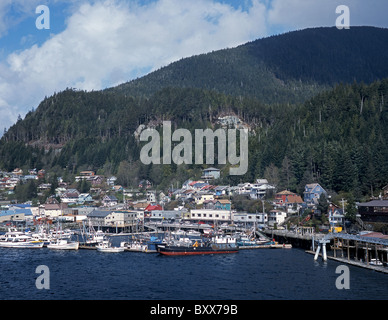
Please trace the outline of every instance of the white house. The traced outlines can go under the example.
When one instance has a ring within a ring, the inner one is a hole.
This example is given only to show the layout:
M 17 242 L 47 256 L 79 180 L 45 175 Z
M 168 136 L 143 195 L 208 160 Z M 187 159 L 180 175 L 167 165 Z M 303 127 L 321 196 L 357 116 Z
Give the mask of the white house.
M 107 195 L 103 198 L 102 202 L 105 207 L 109 207 L 114 206 L 118 204 L 118 200 L 115 196 L 111 195 Z
M 107 185 L 112 186 L 114 186 L 116 182 L 117 178 L 118 177 L 112 176 L 108 178 L 107 177 L 106 183 L 107 181 Z
M 202 174 L 201 178 L 206 180 L 213 179 L 219 179 L 220 177 L 220 169 L 216 168 L 206 168 L 208 169 L 204 169 Z
M 86 204 L 90 203 L 89 204 L 94 202 L 93 198 L 92 197 L 89 193 L 81 193 L 78 198 L 78 204 Z
M 214 200 L 214 194 L 209 194 L 205 193 L 203 194 L 197 194 L 195 197 L 195 203 L 198 205 L 200 205 L 204 203 L 205 201 Z
M 268 215 L 268 225 L 271 226 L 278 225 L 282 224 L 285 220 L 287 216 L 287 213 L 283 211 L 279 210 L 271 210 Z

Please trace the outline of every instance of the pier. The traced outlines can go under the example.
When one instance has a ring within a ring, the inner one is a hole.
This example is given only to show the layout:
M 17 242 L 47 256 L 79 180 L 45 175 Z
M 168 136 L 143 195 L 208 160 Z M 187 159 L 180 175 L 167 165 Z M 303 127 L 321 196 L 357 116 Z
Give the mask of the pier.
M 280 230 L 275 230 L 267 229 L 261 232 L 281 243 L 287 243 L 292 244 L 293 247 L 308 249 L 314 248 L 315 244 L 315 241 L 319 241 L 325 237 L 325 234 L 319 233 L 315 233 L 314 228 L 306 227 L 300 227 L 294 230 L 296 231 Z
M 323 261 L 331 260 L 384 273 L 388 273 L 388 237 L 384 236 L 382 237 L 363 235 L 355 235 L 344 233 L 331 233 L 325 234 L 319 233 L 315 233 L 307 228 L 299 228 L 294 232 L 283 230 L 267 230 L 263 232 L 270 235 L 277 240 L 286 243 L 290 243 L 295 247 L 306 249 L 306 252 L 314 255 L 314 261 L 321 257 Z

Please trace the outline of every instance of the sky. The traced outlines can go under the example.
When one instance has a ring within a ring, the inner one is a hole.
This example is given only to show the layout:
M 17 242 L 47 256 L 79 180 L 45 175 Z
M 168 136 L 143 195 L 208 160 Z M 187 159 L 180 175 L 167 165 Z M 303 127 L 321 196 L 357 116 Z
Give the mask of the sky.
M 19 115 L 23 118 L 28 111 L 35 109 L 44 98 L 68 88 L 84 90 L 98 90 L 117 85 L 147 74 L 179 59 L 224 48 L 231 48 L 259 38 L 312 27 L 335 26 L 337 18 L 343 13 L 336 13 L 337 6 L 344 5 L 349 7 L 350 27 L 364 25 L 388 28 L 388 0 L 177 0 L 1 0 L 0 5 L 0 134 L 14 124 Z

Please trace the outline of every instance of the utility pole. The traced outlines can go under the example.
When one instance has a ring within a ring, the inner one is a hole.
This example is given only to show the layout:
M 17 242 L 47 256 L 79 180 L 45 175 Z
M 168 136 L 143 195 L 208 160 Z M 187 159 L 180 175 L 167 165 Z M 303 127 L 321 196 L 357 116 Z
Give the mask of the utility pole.
M 343 226 L 345 230 L 345 210 L 344 206 L 345 200 L 342 198 L 341 200 L 343 212 Z

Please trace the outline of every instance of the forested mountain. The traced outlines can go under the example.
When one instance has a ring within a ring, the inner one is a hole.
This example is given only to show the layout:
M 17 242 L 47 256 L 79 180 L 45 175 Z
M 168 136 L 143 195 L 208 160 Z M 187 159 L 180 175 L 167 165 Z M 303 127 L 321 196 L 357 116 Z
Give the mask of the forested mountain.
M 333 28 L 312 28 L 257 40 L 232 49 L 227 49 L 200 55 L 178 61 L 156 71 L 144 77 L 131 81 L 109 90 L 116 92 L 122 92 L 129 95 L 148 96 L 165 87 L 192 87 L 213 90 L 228 94 L 254 97 L 265 103 L 287 103 L 302 102 L 319 92 L 340 83 L 364 82 L 368 83 L 386 77 L 388 73 L 388 64 L 386 60 L 388 53 L 388 30 L 371 27 L 353 27 L 348 30 L 341 30 Z
M 9 171 L 15 168 L 45 168 L 47 172 L 64 176 L 90 168 L 102 174 L 117 174 L 120 184 L 136 186 L 140 179 L 149 179 L 160 188 L 167 188 L 173 183 L 199 176 L 204 165 L 142 165 L 139 156 L 142 145 L 134 134 L 140 124 L 160 128 L 162 120 L 172 120 L 173 129 L 218 128 L 217 118 L 226 115 L 235 115 L 250 127 L 248 172 L 243 176 L 228 176 L 228 165 L 219 165 L 222 172 L 221 184 L 233 184 L 265 177 L 279 187 L 303 193 L 304 184 L 316 181 L 329 190 L 351 192 L 358 198 L 388 184 L 388 79 L 388 65 L 384 59 L 388 54 L 388 30 L 373 28 L 353 28 L 341 31 L 334 28 L 319 28 L 305 30 L 255 41 L 239 47 L 181 60 L 140 79 L 107 90 L 88 92 L 69 89 L 44 99 L 36 109 L 21 119 L 5 133 L 0 142 L 0 168 Z

